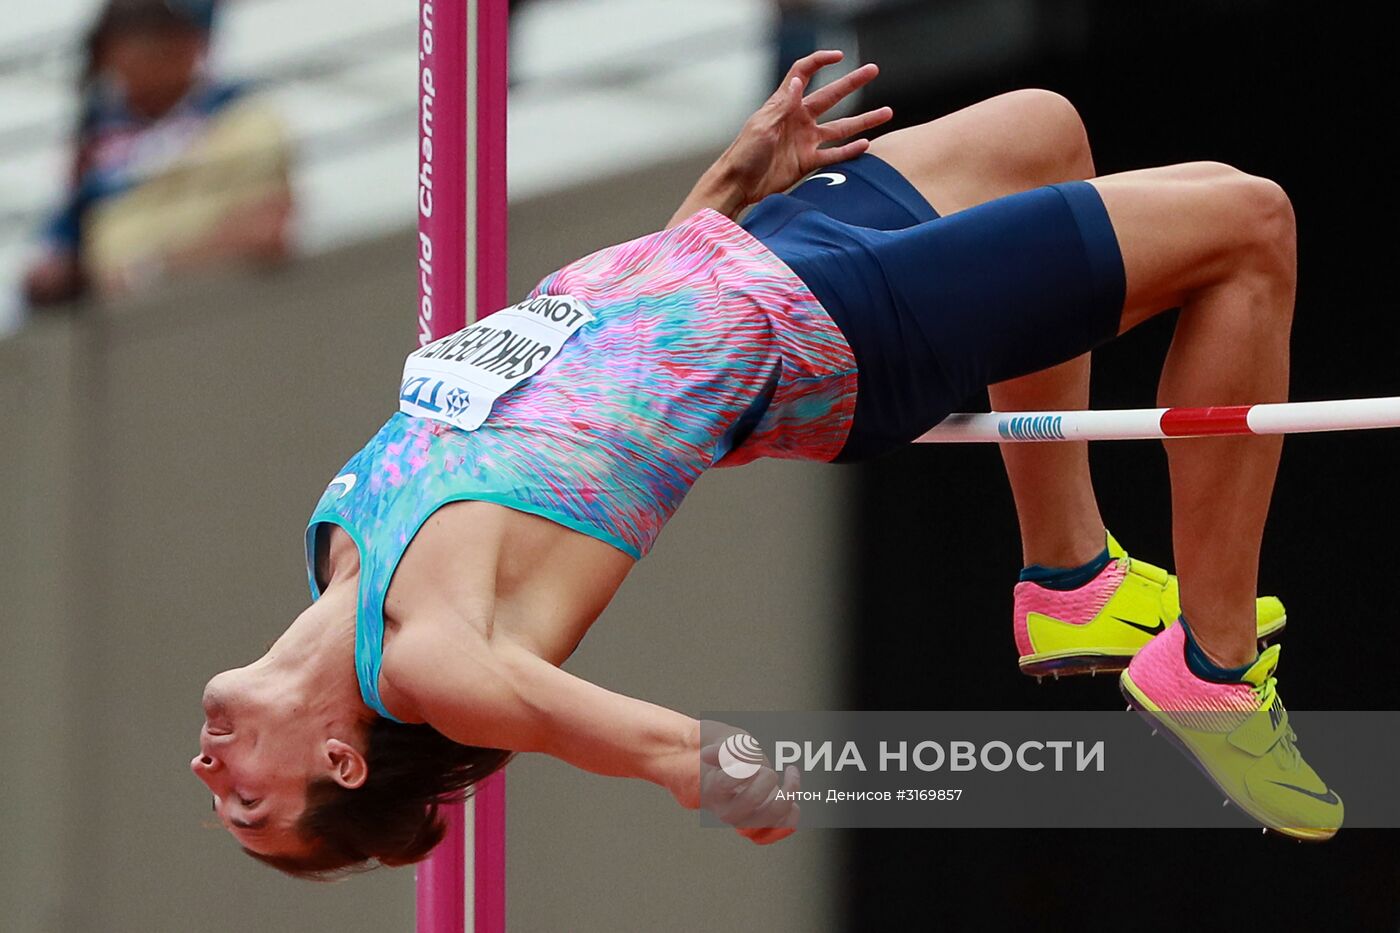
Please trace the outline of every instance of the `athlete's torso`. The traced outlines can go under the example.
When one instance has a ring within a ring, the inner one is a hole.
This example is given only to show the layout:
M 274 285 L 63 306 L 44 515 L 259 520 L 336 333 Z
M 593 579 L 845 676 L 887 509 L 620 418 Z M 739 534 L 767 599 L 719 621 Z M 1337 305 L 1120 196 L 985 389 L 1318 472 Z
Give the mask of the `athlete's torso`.
M 317 526 L 337 525 L 354 541 L 361 557 L 357 664 L 366 701 L 382 712 L 376 688 L 386 622 L 392 626 L 402 580 L 451 594 L 422 596 L 445 607 L 490 602 L 492 614 L 518 617 L 510 624 L 552 654 L 567 653 L 611 596 L 632 560 L 644 554 L 697 478 L 712 465 L 746 462 L 764 455 L 829 460 L 844 442 L 854 404 L 855 364 L 841 334 L 796 275 L 743 230 L 714 212 L 703 212 L 677 228 L 594 254 L 546 278 L 532 295 L 570 296 L 592 315 L 540 370 L 496 398 L 483 422 L 472 430 L 400 412 L 348 463 L 323 496 L 308 528 L 308 561 L 315 563 Z M 534 350 L 507 333 L 459 344 L 475 355 L 472 362 L 504 373 Z M 478 582 L 442 575 L 471 556 L 477 541 L 502 563 Z M 567 570 L 551 576 L 544 568 L 548 556 L 559 556 Z M 506 595 L 499 574 L 513 572 L 516 590 Z M 494 357 L 474 348 L 502 346 Z M 444 506 L 469 499 L 476 507 Z
M 406 550 L 384 600 L 382 654 L 388 659 L 402 630 L 417 625 L 430 625 L 450 637 L 464 626 L 474 628 L 482 637 L 510 640 L 556 665 L 566 660 L 611 599 L 635 562 L 609 545 L 541 518 L 489 503 L 464 501 L 449 504 L 433 514 Z M 359 552 L 344 529 L 327 525 L 319 550 L 318 580 L 323 587 L 333 579 L 357 588 L 360 565 Z M 390 684 L 381 678 L 378 685 L 382 702 L 391 713 L 401 709 Z

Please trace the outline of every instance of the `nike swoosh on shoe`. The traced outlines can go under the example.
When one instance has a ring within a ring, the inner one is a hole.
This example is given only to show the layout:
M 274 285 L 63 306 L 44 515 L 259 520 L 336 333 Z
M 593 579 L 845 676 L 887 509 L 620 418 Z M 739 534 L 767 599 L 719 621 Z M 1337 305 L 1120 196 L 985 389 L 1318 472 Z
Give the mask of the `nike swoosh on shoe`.
M 1117 616 L 1110 616 L 1116 621 L 1154 636 L 1159 634 L 1166 629 L 1166 622 L 1159 619 L 1155 626 L 1150 626 L 1137 623 L 1127 620 Z
M 1323 793 L 1314 792 L 1292 784 L 1274 781 L 1270 781 L 1270 783 L 1304 794 L 1326 804 L 1333 805 L 1340 803 L 1340 798 L 1329 788 Z

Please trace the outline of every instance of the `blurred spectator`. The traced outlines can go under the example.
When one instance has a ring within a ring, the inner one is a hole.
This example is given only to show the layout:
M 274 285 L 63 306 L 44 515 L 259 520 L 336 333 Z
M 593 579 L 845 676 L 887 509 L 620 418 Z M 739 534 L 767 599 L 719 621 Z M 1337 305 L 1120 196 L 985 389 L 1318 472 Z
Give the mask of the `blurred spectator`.
M 26 274 L 25 293 L 30 305 L 41 306 L 92 294 L 103 298 L 185 270 L 235 260 L 273 262 L 287 256 L 292 202 L 289 182 L 290 146 L 279 120 L 241 85 L 212 78 L 205 66 L 216 0 L 109 0 L 87 37 L 68 196 L 42 232 L 43 250 Z

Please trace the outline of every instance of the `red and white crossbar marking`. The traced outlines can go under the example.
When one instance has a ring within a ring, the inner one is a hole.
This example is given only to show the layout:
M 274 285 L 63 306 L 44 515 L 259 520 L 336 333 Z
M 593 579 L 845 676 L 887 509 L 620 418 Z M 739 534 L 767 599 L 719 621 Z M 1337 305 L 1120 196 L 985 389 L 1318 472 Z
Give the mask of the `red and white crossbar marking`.
M 921 443 L 1120 440 L 1231 435 L 1268 435 L 1360 430 L 1400 427 L 1400 397 L 1374 398 L 1214 407 L 964 414 L 954 414 L 917 440 Z

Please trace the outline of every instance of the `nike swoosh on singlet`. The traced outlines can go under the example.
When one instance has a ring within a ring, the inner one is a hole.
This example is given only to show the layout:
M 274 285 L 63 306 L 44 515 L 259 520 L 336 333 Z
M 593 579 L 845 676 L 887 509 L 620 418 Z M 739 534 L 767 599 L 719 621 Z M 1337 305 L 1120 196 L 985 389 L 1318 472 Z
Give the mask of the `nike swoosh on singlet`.
M 843 184 L 847 181 L 847 177 L 838 173 L 823 173 L 814 175 L 808 180 L 829 179 L 828 186 L 835 186 Z
M 1284 787 L 1306 795 L 1327 804 L 1335 804 L 1340 803 L 1339 797 L 1329 788 L 1323 793 L 1314 792 L 1298 786 L 1287 783 L 1274 781 L 1269 781 L 1279 786 Z
M 1154 626 L 1150 626 L 1137 623 L 1116 616 L 1112 616 L 1116 621 L 1154 636 L 1164 631 L 1167 624 L 1159 619 L 1158 623 Z
M 344 487 L 338 498 L 342 498 L 350 492 L 355 486 L 357 482 L 357 474 L 349 473 L 335 477 L 328 485 L 327 490 L 340 484 Z

